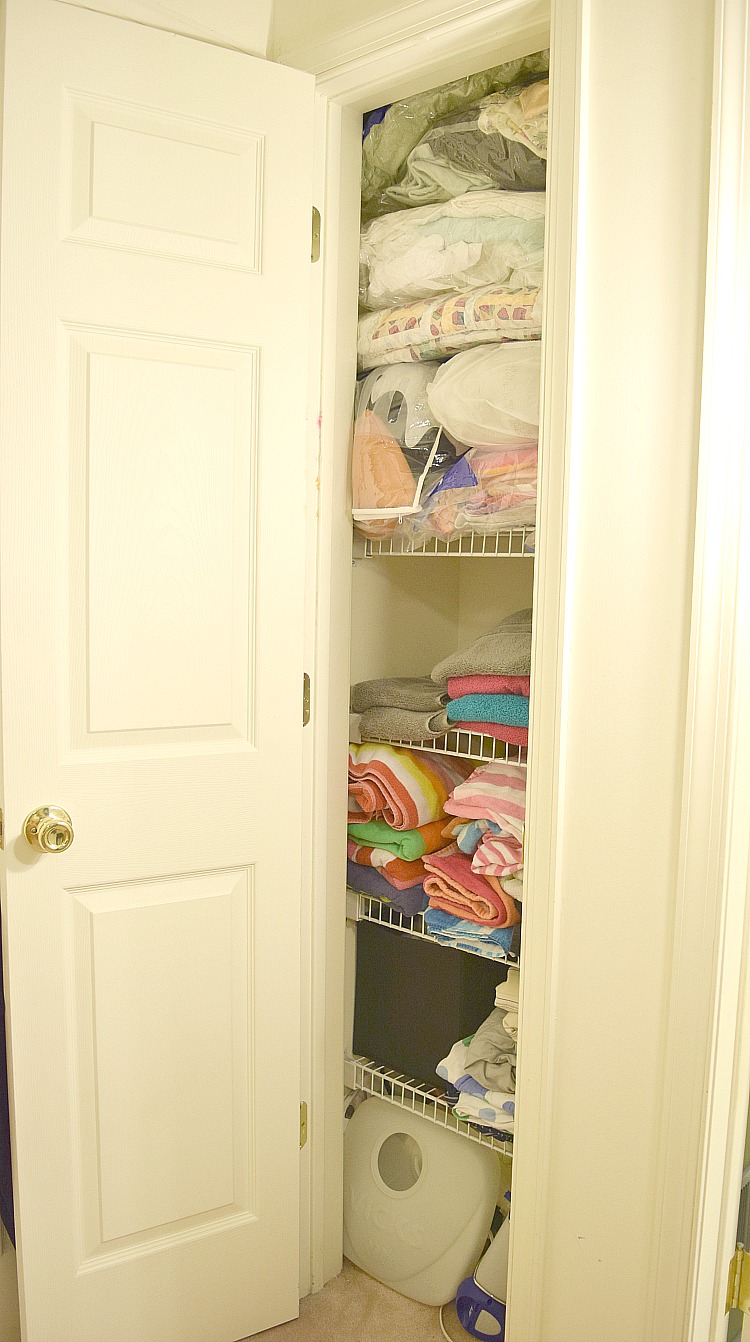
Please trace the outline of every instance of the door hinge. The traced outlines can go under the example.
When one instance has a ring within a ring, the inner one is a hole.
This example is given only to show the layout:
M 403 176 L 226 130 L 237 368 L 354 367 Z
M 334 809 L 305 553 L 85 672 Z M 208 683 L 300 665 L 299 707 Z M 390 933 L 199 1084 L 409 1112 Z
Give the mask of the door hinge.
M 739 1244 L 729 1266 L 727 1287 L 726 1310 L 736 1308 L 746 1314 L 750 1314 L 750 1253 L 745 1251 L 744 1246 Z
M 321 234 L 321 216 L 319 210 L 313 206 L 312 213 L 311 262 L 318 262 L 320 256 Z
M 300 1137 L 299 1144 L 301 1150 L 306 1145 L 308 1134 L 308 1109 L 307 1102 L 300 1102 Z
M 309 673 L 303 673 L 303 689 L 302 710 L 303 726 L 306 726 L 310 720 L 311 694 L 311 686 Z

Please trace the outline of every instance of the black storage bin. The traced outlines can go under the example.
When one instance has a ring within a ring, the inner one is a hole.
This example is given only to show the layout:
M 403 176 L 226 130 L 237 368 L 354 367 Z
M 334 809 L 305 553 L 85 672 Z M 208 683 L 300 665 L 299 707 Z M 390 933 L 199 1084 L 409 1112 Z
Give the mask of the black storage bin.
M 392 1068 L 431 1087 L 441 1084 L 434 1070 L 456 1041 L 474 1032 L 494 1008 L 495 987 L 507 978 L 506 965 L 416 938 L 365 920 L 357 925 L 357 960 L 353 1043 L 355 1053 Z

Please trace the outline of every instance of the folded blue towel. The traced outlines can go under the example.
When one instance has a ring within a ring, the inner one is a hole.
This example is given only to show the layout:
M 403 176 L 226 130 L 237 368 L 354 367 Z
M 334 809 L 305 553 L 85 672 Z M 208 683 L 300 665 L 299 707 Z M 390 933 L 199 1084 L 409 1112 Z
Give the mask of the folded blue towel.
M 447 712 L 448 720 L 455 721 L 482 722 L 527 727 L 529 722 L 529 697 L 512 694 L 473 694 L 462 696 L 447 703 Z
M 520 925 L 488 928 L 469 920 L 460 919 L 439 909 L 429 907 L 424 914 L 425 931 L 441 943 L 460 949 L 468 950 L 486 957 L 501 960 L 517 960 L 520 952 Z

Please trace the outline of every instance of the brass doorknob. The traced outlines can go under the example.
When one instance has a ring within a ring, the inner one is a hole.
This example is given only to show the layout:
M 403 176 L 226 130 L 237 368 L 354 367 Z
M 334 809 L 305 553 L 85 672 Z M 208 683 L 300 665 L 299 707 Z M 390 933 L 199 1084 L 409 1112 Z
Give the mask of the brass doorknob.
M 45 853 L 52 854 L 64 851 L 70 847 L 73 841 L 74 833 L 71 818 L 63 808 L 55 806 L 43 806 L 28 815 L 24 823 L 24 835 L 31 846 Z

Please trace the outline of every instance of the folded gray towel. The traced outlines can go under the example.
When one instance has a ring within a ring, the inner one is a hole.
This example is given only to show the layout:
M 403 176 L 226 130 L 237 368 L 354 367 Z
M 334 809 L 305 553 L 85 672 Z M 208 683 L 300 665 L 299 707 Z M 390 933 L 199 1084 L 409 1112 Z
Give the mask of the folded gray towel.
M 508 616 L 491 632 L 479 638 L 467 648 L 450 655 L 434 667 L 430 678 L 437 684 L 444 683 L 448 677 L 483 674 L 529 676 L 531 663 L 531 610 L 522 610 Z
M 431 677 L 426 676 L 419 678 L 386 678 L 364 681 L 354 685 L 351 691 L 351 708 L 353 712 L 363 713 L 373 707 L 388 707 L 422 711 L 437 711 L 448 701 L 447 692 L 441 692 Z
M 420 711 L 394 707 L 376 706 L 363 713 L 360 720 L 361 741 L 385 739 L 390 740 L 418 741 L 445 734 L 451 729 L 445 710 L 431 711 Z

